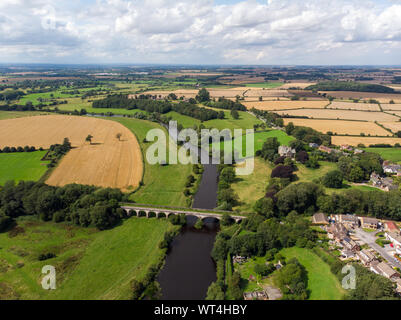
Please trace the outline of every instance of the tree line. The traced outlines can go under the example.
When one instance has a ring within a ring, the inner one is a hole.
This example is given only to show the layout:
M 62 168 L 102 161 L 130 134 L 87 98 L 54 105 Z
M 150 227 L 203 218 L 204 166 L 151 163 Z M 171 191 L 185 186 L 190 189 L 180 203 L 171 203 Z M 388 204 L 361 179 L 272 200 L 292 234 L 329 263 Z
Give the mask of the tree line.
M 8 181 L 0 190 L 0 231 L 4 231 L 13 224 L 14 219 L 20 216 L 31 215 L 36 215 L 43 221 L 50 221 L 59 222 L 66 221 L 84 227 L 92 226 L 102 230 L 112 227 L 122 219 L 126 217 L 125 211 L 119 207 L 119 202 L 125 199 L 125 195 L 118 189 L 104 188 L 74 184 L 67 185 L 63 187 L 57 187 L 49 186 L 43 183 L 29 182 L 22 181 L 17 184 L 13 181 Z

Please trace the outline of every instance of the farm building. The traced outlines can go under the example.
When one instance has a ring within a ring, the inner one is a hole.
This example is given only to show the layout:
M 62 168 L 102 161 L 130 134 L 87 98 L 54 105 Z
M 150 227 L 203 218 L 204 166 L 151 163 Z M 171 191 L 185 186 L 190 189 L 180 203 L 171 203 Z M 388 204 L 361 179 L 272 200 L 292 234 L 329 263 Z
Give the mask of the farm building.
M 280 156 L 288 157 L 292 158 L 295 157 L 296 151 L 297 150 L 290 148 L 292 147 L 284 146 L 279 146 L 278 152 Z

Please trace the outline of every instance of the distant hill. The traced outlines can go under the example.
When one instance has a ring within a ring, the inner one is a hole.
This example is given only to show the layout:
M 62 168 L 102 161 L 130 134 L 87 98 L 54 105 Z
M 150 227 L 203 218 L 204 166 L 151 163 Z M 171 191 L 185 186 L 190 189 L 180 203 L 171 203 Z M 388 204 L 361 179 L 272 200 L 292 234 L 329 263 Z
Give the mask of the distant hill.
M 312 85 L 307 87 L 306 90 L 327 91 L 347 91 L 364 92 L 387 93 L 395 93 L 395 89 L 381 85 L 373 84 L 369 84 L 353 82 L 329 81 L 327 82 L 323 82 Z

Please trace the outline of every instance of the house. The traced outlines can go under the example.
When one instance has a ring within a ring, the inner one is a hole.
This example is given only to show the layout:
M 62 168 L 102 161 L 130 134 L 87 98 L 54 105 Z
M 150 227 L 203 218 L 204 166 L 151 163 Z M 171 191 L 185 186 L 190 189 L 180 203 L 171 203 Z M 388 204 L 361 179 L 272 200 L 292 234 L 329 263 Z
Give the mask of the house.
M 359 245 L 353 240 L 351 238 L 347 237 L 346 237 L 342 240 L 341 244 L 342 243 L 344 247 L 345 248 L 352 251 L 356 251 L 360 249 Z
M 335 223 L 337 224 L 333 224 L 328 227 L 328 231 L 329 235 L 332 235 L 332 238 L 339 243 L 341 243 L 342 240 L 347 237 L 348 233 L 347 230 L 344 225 L 340 223 Z
M 321 145 L 318 149 L 323 152 L 328 153 L 332 153 L 334 150 L 331 148 Z
M 383 165 L 383 170 L 385 173 L 394 174 L 398 174 L 396 173 L 401 172 L 401 165 L 390 164 L 388 165 Z
M 395 232 L 399 232 L 400 230 L 395 223 L 391 221 L 387 221 L 386 223 L 385 221 L 385 229 L 386 231 Z
M 373 172 L 370 177 L 370 181 L 371 181 L 373 186 L 376 187 L 378 187 L 386 191 L 388 191 L 398 189 L 398 187 L 397 186 L 393 184 L 393 179 L 389 178 L 390 177 L 384 178 L 380 177 L 379 175 L 374 172 Z
M 322 213 L 317 213 L 313 215 L 312 220 L 312 224 L 315 225 L 329 225 L 329 223 L 328 219 L 326 215 Z
M 364 150 L 356 148 L 355 150 L 354 148 L 354 154 L 360 154 L 364 153 Z
M 378 271 L 379 269 L 380 274 L 390 279 L 395 279 L 400 277 L 399 273 L 393 269 L 390 265 L 384 262 L 380 262 L 376 267 Z
M 309 147 L 314 148 L 319 148 L 319 145 L 316 143 L 309 143 Z
M 398 186 L 393 184 L 393 179 L 389 178 L 383 178 L 382 181 L 382 189 L 386 191 L 394 190 L 398 189 Z
M 401 236 L 399 232 L 393 232 L 389 231 L 385 233 L 385 236 L 387 240 L 391 241 L 391 244 L 392 242 L 394 248 L 398 254 L 401 254 Z
M 345 249 L 341 251 L 341 254 L 343 258 L 348 259 L 354 258 L 356 254 L 355 253 L 354 251 L 346 249 Z
M 296 151 L 297 150 L 290 148 L 292 147 L 284 146 L 279 146 L 278 152 L 280 156 L 288 157 L 292 158 L 295 157 Z
M 344 151 L 348 151 L 352 152 L 353 151 L 353 147 L 352 147 L 347 144 L 343 145 L 341 145 L 340 148 L 340 150 Z
M 359 224 L 358 218 L 356 216 L 352 215 L 345 215 L 341 214 L 339 215 L 338 216 L 337 221 L 343 224 L 347 227 L 349 227 L 353 228 L 358 226 Z
M 370 182 L 372 182 L 372 185 L 376 187 L 381 187 L 382 183 L 382 181 L 380 180 L 382 180 L 380 176 L 374 172 L 370 175 Z
M 378 228 L 379 220 L 375 218 L 367 217 L 360 217 L 361 222 L 361 226 L 362 228 L 371 229 L 376 229 Z
M 357 255 L 361 262 L 366 266 L 367 266 L 372 262 L 376 260 L 376 258 L 374 254 L 369 251 L 365 249 L 363 249 L 357 253 Z

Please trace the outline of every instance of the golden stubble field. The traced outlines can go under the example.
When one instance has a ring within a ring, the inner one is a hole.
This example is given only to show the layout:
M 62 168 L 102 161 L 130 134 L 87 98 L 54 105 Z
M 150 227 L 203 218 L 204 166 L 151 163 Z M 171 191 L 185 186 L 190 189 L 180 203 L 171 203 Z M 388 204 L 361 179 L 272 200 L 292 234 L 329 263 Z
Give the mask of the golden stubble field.
M 332 143 L 335 145 L 341 145 L 346 144 L 354 146 L 356 146 L 359 144 L 363 144 L 367 146 L 374 144 L 388 144 L 393 145 L 397 143 L 401 143 L 401 138 L 394 138 L 366 137 L 357 137 L 337 136 L 333 136 L 332 139 Z
M 378 104 L 364 103 L 343 102 L 339 101 L 334 101 L 329 105 L 327 107 L 328 109 L 332 109 L 351 110 L 374 111 L 381 111 L 379 106 Z
M 374 123 L 368 122 L 357 121 L 335 120 L 323 120 L 311 119 L 289 118 L 285 118 L 284 121 L 285 125 L 291 122 L 296 126 L 303 126 L 312 128 L 320 132 L 325 133 L 330 131 L 333 133 L 340 134 L 359 135 L 363 132 L 365 135 L 380 136 L 391 136 L 391 133 Z
M 298 109 L 294 110 L 276 111 L 277 114 L 293 116 L 304 116 L 317 119 L 349 120 L 372 121 L 370 122 L 379 121 L 389 121 L 391 122 L 398 121 L 400 118 L 393 115 L 382 112 L 375 112 L 346 110 L 324 109 Z
M 31 146 L 47 148 L 52 144 L 61 143 L 66 136 L 70 139 L 73 148 L 62 160 L 46 182 L 50 185 L 61 186 L 72 183 L 118 188 L 126 191 L 137 187 L 142 179 L 143 167 L 142 154 L 138 141 L 131 131 L 117 122 L 95 118 L 72 116 L 50 115 L 4 120 L 0 120 L 0 147 L 9 146 Z M 92 144 L 84 141 L 88 134 L 93 135 Z M 121 141 L 116 138 L 117 132 L 122 134 Z
M 246 102 L 246 101 L 240 103 L 244 104 L 248 109 L 255 108 L 261 110 L 273 111 L 276 110 L 297 109 L 308 108 L 317 108 L 322 109 L 330 103 L 327 101 L 264 101 Z
M 380 102 L 381 103 L 389 103 L 391 99 L 392 100 L 396 103 L 401 103 L 401 94 L 399 93 L 390 94 L 386 93 L 363 92 L 340 91 L 319 91 L 319 93 L 326 93 L 327 96 L 331 96 L 337 99 L 361 99 L 365 100 L 374 99 Z

